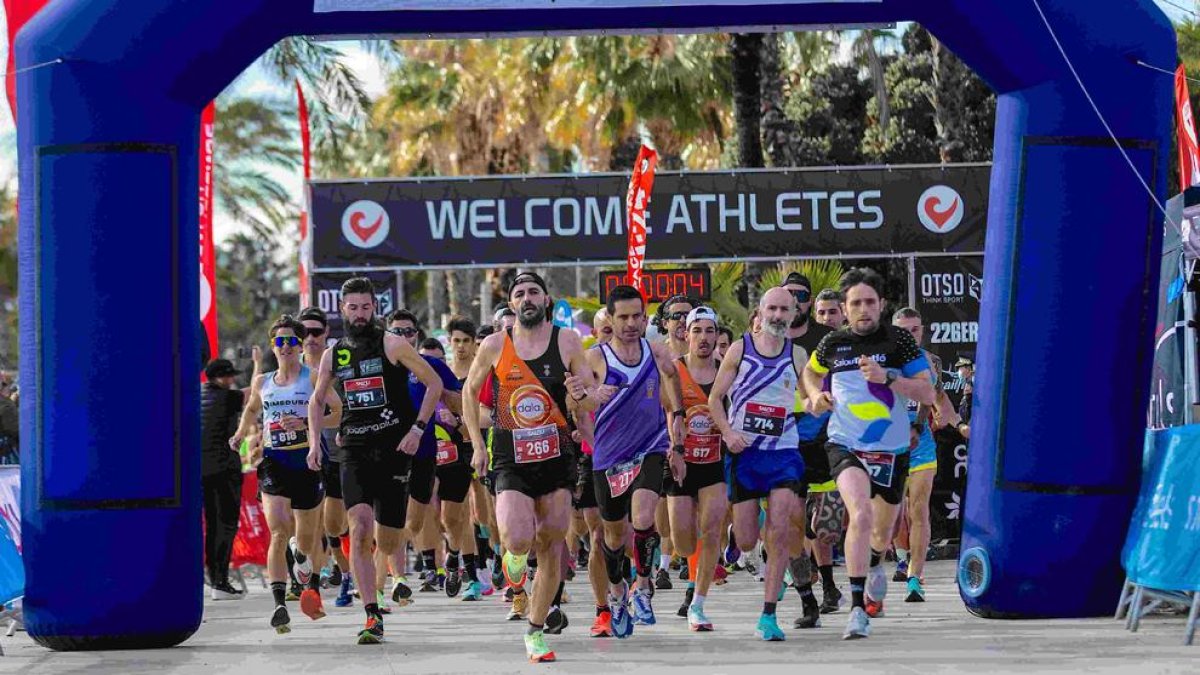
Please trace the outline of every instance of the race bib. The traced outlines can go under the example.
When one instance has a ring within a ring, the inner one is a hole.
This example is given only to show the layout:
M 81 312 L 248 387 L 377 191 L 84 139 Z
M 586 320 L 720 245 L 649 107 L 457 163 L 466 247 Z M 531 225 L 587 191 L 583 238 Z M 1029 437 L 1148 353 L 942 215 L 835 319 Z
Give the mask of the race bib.
M 347 408 L 351 410 L 359 410 L 380 407 L 387 404 L 387 399 L 383 376 L 375 376 L 347 380 L 344 384 Z
M 459 457 L 458 448 L 456 444 L 452 441 L 443 439 L 439 439 L 437 444 L 436 461 L 437 466 L 441 466 L 457 462 Z
M 788 411 L 785 407 L 761 404 L 753 402 L 747 402 L 745 409 L 745 413 L 743 418 L 742 431 L 758 435 L 777 437 L 782 436 Z
M 269 447 L 277 449 L 298 446 L 307 446 L 308 442 L 308 437 L 307 428 L 299 430 L 291 431 L 284 428 L 280 422 L 270 422 L 268 429 L 269 433 Z
M 720 450 L 721 436 L 716 434 L 699 435 L 688 433 L 684 439 L 684 462 L 695 464 L 708 464 L 718 462 L 721 457 Z
M 608 482 L 611 496 L 615 498 L 622 496 L 630 487 L 640 474 L 644 457 L 638 457 L 632 460 L 612 466 L 604 472 Z
M 890 488 L 893 480 L 896 456 L 890 453 L 863 451 L 854 450 L 854 453 L 864 464 L 872 482 L 879 487 Z
M 549 424 L 538 427 L 527 429 L 516 429 L 512 431 L 513 437 L 515 460 L 518 464 L 541 462 L 560 457 L 559 437 L 557 425 Z

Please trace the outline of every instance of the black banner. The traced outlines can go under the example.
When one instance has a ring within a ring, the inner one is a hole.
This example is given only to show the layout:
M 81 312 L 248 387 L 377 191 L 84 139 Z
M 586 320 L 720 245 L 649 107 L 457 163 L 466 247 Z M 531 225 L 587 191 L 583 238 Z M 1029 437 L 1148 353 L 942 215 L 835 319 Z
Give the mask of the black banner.
M 974 252 L 983 250 L 990 169 L 986 164 L 919 167 L 663 173 L 656 175 L 648 225 L 647 261 L 887 254 L 911 252 Z M 589 174 L 564 176 L 309 182 L 316 269 L 343 269 L 368 267 L 477 266 L 595 262 L 624 265 L 626 258 L 625 192 L 630 178 L 625 174 Z
M 1186 292 L 1185 269 L 1187 264 L 1180 231 L 1168 223 L 1165 227 L 1161 262 L 1155 345 L 1152 370 L 1151 392 L 1147 415 L 1147 427 L 1153 429 L 1180 426 L 1184 424 L 1188 397 L 1186 387 L 1185 342 L 1189 334 L 1185 321 L 1184 304 L 1190 297 Z M 1167 202 L 1167 215 L 1174 223 L 1184 223 L 1193 210 L 1200 210 L 1197 206 L 1185 206 L 1185 195 L 1178 195 Z
M 357 276 L 365 276 L 371 280 L 375 288 L 376 296 L 376 316 L 382 318 L 392 311 L 399 308 L 399 294 L 396 284 L 396 274 L 390 271 L 360 273 L 317 273 L 312 275 L 311 289 L 315 303 L 326 315 L 330 330 L 329 339 L 337 339 L 343 335 L 343 321 L 340 312 L 340 287 L 347 279 Z
M 942 384 L 954 406 L 958 408 L 964 389 L 964 381 L 953 367 L 959 356 L 975 357 L 983 283 L 983 259 L 979 256 L 916 258 L 914 277 L 916 308 L 921 313 L 925 330 L 925 347 L 942 360 Z M 936 435 L 938 466 L 930 505 L 933 540 L 957 540 L 961 529 L 961 508 L 966 484 L 967 444 L 956 431 L 948 430 Z

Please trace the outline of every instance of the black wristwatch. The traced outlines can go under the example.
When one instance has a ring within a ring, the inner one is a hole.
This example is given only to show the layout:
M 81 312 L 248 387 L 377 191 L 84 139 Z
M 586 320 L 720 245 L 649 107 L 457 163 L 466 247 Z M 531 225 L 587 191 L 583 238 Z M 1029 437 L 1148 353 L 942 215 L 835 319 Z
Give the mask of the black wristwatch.
M 684 454 L 685 450 L 685 446 L 682 444 L 676 444 L 672 446 L 672 451 L 680 454 Z
M 892 369 L 887 369 L 885 377 L 885 386 L 890 388 L 896 381 L 899 377 L 898 373 Z
M 673 419 L 678 418 L 686 418 L 686 412 L 681 409 L 675 410 L 671 413 Z
M 423 421 L 419 420 L 414 420 L 412 424 L 413 427 L 419 429 L 423 433 L 427 427 L 427 423 Z

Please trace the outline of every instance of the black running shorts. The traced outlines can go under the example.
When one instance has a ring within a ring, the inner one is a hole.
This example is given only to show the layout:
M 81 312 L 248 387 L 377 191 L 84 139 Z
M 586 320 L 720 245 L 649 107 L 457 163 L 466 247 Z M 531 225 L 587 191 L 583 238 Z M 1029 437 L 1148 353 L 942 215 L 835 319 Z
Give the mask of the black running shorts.
M 832 476 L 836 479 L 843 471 L 854 468 L 860 469 L 866 473 L 871 482 L 871 497 L 879 496 L 888 504 L 899 505 L 903 497 L 909 470 L 910 457 L 907 451 L 901 454 L 895 455 L 890 484 L 879 484 L 868 469 L 865 463 L 854 453 L 844 446 L 829 441 L 826 446 Z
M 593 485 L 597 504 L 602 520 L 609 522 L 617 522 L 627 519 L 630 515 L 632 495 L 638 490 L 645 489 L 661 496 L 662 492 L 663 469 L 667 459 L 664 453 L 650 453 L 643 458 L 641 468 L 637 476 L 624 492 L 613 498 L 610 483 L 605 471 L 593 470 Z
M 324 497 L 320 473 L 304 468 L 297 468 L 269 457 L 265 457 L 258 466 L 257 475 L 261 493 L 290 499 L 293 510 L 309 510 L 319 506 Z M 302 449 L 294 452 L 304 452 Z
M 340 465 L 343 498 L 347 512 L 361 503 L 373 507 L 375 521 L 380 525 L 400 529 L 404 527 L 407 513 L 410 463 L 411 458 L 391 447 L 385 450 L 365 448 L 344 449 L 342 461 Z

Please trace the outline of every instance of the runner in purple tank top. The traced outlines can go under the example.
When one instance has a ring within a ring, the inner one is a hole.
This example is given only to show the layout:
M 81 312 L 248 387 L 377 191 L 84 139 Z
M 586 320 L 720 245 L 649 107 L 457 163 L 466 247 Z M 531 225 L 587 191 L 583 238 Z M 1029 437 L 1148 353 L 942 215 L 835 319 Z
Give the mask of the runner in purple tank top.
M 636 621 L 646 626 L 655 623 L 650 597 L 653 555 L 660 538 L 653 521 L 662 488 L 664 462 L 669 462 L 674 479 L 682 482 L 686 470 L 682 456 L 683 422 L 682 399 L 676 367 L 665 345 L 650 343 L 642 337 L 646 321 L 645 305 L 640 292 L 631 286 L 618 286 L 610 293 L 607 308 L 614 328 L 614 339 L 604 347 L 586 352 L 587 362 L 611 397 L 596 412 L 593 463 L 593 482 L 604 530 L 602 549 L 610 583 L 610 603 L 614 636 L 622 639 L 632 633 L 633 621 L 629 613 L 623 566 L 631 514 L 638 585 L 632 596 Z M 664 409 L 672 411 L 669 436 Z M 674 439 L 676 452 L 667 452 Z

